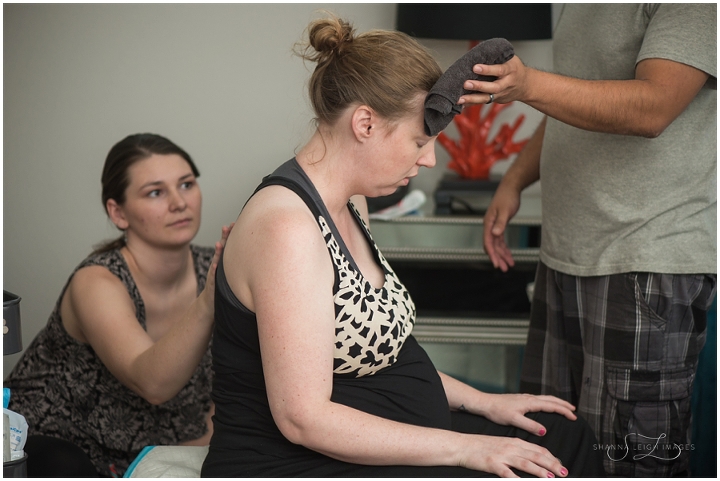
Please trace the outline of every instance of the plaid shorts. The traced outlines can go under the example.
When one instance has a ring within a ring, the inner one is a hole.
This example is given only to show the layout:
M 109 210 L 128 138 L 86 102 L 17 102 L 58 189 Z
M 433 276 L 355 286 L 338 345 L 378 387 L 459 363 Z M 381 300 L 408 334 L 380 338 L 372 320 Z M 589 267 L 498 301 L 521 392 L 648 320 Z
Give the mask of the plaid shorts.
M 674 275 L 633 272 L 606 276 L 578 277 L 554 271 L 540 262 L 537 270 L 529 333 L 521 377 L 521 392 L 555 395 L 574 404 L 593 429 L 598 439 L 596 449 L 604 451 L 604 467 L 609 475 L 629 477 L 670 476 L 683 473 L 688 469 L 690 445 L 690 398 L 699 354 L 705 342 L 708 309 L 715 297 L 716 275 Z

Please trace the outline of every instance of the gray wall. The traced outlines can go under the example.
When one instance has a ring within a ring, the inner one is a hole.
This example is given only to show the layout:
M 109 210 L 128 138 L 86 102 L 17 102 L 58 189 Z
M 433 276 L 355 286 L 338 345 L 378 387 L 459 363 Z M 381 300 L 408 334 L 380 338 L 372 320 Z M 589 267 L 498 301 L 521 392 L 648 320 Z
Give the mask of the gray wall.
M 195 243 L 210 245 L 217 239 L 221 226 L 233 221 L 260 178 L 289 157 L 312 134 L 311 115 L 305 91 L 309 70 L 291 51 L 307 25 L 324 8 L 351 20 L 359 31 L 394 27 L 395 4 L 224 4 L 210 5 L 74 4 L 4 4 L 3 288 L 20 295 L 24 345 L 28 345 L 45 323 L 71 270 L 88 254 L 94 244 L 117 235 L 100 202 L 100 176 L 105 154 L 114 143 L 130 133 L 155 132 L 173 139 L 193 156 L 202 174 L 200 182 L 204 197 L 203 223 Z M 551 68 L 550 41 L 516 43 L 516 51 L 526 63 L 543 68 Z M 444 69 L 468 49 L 465 41 L 424 41 L 435 53 Z M 438 145 L 438 167 L 419 176 L 413 185 L 431 195 L 438 178 L 446 171 L 447 156 Z M 529 115 L 517 139 L 530 135 L 540 118 L 537 112 L 517 104 L 502 114 L 508 122 L 521 111 Z M 5 377 L 20 355 L 3 357 Z

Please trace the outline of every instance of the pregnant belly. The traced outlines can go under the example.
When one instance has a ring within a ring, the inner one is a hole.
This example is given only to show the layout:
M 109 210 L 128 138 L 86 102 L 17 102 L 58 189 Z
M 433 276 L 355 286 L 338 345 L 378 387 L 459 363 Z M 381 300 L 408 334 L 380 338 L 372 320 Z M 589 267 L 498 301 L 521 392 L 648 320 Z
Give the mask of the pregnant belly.
M 406 341 L 395 363 L 373 375 L 355 378 L 335 376 L 333 387 L 332 401 L 391 420 L 422 426 L 449 429 L 451 425 L 449 408 L 443 386 L 435 368 L 427 355 L 411 335 Z

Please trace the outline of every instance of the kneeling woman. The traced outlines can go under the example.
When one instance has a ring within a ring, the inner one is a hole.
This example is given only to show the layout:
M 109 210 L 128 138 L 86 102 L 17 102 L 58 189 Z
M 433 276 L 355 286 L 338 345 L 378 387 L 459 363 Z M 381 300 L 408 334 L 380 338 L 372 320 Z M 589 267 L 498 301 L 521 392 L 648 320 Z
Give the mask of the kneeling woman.
M 214 249 L 191 245 L 201 221 L 201 194 L 196 179 L 199 174 L 190 156 L 168 139 L 154 134 L 137 134 L 120 141 L 109 151 L 102 174 L 102 201 L 110 219 L 124 233 L 121 238 L 97 249 L 76 268 L 63 290 L 47 324 L 30 345 L 4 384 L 11 389 L 10 409 L 27 417 L 30 436 L 26 444 L 29 477 L 72 477 L 121 475 L 138 452 L 147 445 L 172 444 L 207 444 L 212 433 L 211 366 L 209 347 L 214 315 L 214 271 L 228 228 Z
M 437 371 L 411 333 L 415 319 L 414 302 L 369 235 L 365 198 L 391 194 L 424 167 L 434 166 L 434 140 L 424 134 L 423 101 L 442 73 L 430 54 L 411 38 L 395 31 L 374 31 L 355 37 L 349 24 L 333 18 L 312 23 L 307 58 L 318 62 L 310 83 L 310 95 L 317 118 L 317 131 L 297 155 L 265 179 L 240 214 L 218 266 L 216 318 L 213 342 L 215 428 L 202 474 L 211 477 L 249 476 L 254 477 L 312 476 L 391 477 L 514 475 L 521 472 L 540 477 L 604 475 L 599 452 L 591 449 L 595 438 L 585 422 L 575 418 L 572 405 L 550 396 L 484 394 Z

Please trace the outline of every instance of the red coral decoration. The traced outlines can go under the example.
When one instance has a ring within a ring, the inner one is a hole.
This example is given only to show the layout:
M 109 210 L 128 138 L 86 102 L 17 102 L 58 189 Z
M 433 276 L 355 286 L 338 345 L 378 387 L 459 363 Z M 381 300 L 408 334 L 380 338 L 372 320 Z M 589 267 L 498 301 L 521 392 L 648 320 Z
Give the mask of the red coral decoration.
M 488 142 L 488 137 L 492 124 L 499 113 L 513 103 L 507 104 L 491 104 L 484 117 L 480 116 L 483 105 L 472 105 L 464 108 L 462 112 L 453 118 L 460 136 L 459 142 L 452 140 L 442 131 L 438 136 L 438 141 L 448 152 L 453 160 L 447 166 L 458 173 L 462 178 L 477 180 L 488 180 L 490 169 L 494 163 L 522 150 L 528 139 L 515 143 L 512 138 L 525 119 L 525 114 L 520 114 L 512 126 L 507 124 L 502 125 L 492 141 Z

